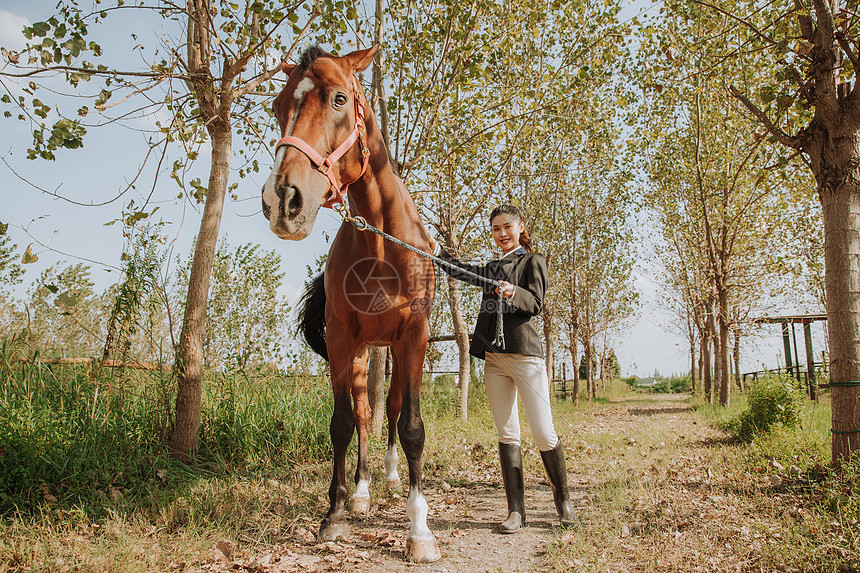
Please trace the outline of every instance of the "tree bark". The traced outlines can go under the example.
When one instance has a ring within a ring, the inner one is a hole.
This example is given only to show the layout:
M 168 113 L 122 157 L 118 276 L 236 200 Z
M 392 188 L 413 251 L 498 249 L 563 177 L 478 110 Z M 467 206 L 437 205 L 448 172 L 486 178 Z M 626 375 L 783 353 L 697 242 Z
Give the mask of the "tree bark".
M 553 314 L 551 308 L 546 304 L 542 312 L 543 319 L 543 332 L 545 343 L 545 360 L 547 373 L 550 383 L 551 388 L 554 377 L 554 354 L 553 331 Z
M 173 456 L 186 460 L 194 453 L 198 444 L 201 415 L 202 387 L 202 347 L 205 331 L 206 308 L 208 301 L 209 288 L 229 173 L 230 160 L 232 151 L 232 135 L 228 121 L 227 125 L 214 126 L 210 131 L 212 144 L 212 161 L 208 189 L 190 273 L 184 320 L 177 357 L 176 368 L 178 379 L 175 420 L 169 436 L 169 448 Z
M 740 329 L 736 327 L 733 331 L 734 339 L 733 353 L 734 369 L 734 375 L 735 383 L 742 393 L 744 391 L 742 377 L 740 371 L 739 357 L 740 355 Z
M 593 348 L 591 339 L 587 339 L 584 343 L 584 353 L 586 361 L 587 385 L 589 400 L 592 401 L 596 398 L 596 391 L 594 381 L 593 356 Z
M 458 370 L 460 389 L 460 406 L 461 420 L 465 422 L 468 418 L 468 396 L 470 381 L 470 362 L 468 332 L 462 312 L 459 281 L 451 276 L 447 276 L 449 291 L 449 303 L 451 311 L 455 339 L 458 349 Z
M 691 391 L 695 396 L 697 377 L 697 366 L 696 343 L 694 333 L 691 332 L 689 339 L 690 361 Z
M 712 383 L 711 360 L 711 346 L 712 336 L 710 331 L 711 323 L 710 317 L 706 317 L 705 328 L 700 341 L 701 347 L 702 381 L 703 379 L 703 392 L 705 400 L 712 404 Z
M 730 395 L 731 386 L 730 382 L 729 339 L 729 325 L 728 290 L 724 284 L 720 284 L 718 292 L 719 345 L 720 349 L 719 357 L 720 363 L 719 392 L 719 398 L 721 406 L 728 407 L 730 404 Z
M 577 350 L 578 346 L 577 341 L 577 329 L 575 325 L 572 325 L 569 329 L 570 351 L 572 363 L 573 388 L 572 393 L 572 401 L 574 405 L 579 405 L 579 398 L 580 382 L 577 355 Z
M 719 331 L 717 325 L 718 320 L 717 315 L 719 308 L 716 293 L 714 293 L 710 296 L 709 305 L 709 313 L 708 317 L 709 321 L 710 339 L 711 350 L 713 357 L 713 368 L 712 381 L 708 398 L 709 403 L 714 403 L 715 399 L 718 395 L 719 387 L 722 377 L 722 360 Z
M 368 399 L 371 409 L 371 433 L 378 438 L 382 438 L 382 431 L 385 408 L 385 369 L 388 349 L 385 347 L 371 347 L 370 352 L 367 380 L 367 385 Z
M 825 266 L 828 325 L 828 336 L 831 360 L 830 367 L 832 415 L 832 462 L 837 466 L 853 452 L 860 449 L 860 388 L 855 381 L 860 380 L 860 187 L 855 183 L 845 182 L 839 189 L 820 188 L 819 193 L 822 205 L 825 228 Z

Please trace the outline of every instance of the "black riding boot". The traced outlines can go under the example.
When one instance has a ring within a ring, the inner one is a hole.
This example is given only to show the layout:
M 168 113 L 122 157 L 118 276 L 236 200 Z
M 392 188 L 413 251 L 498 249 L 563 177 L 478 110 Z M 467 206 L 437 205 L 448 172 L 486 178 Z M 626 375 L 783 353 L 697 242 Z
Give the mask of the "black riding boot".
M 502 533 L 516 533 L 525 523 L 524 498 L 524 490 L 521 449 L 519 445 L 514 445 L 499 443 L 499 450 L 502 475 L 507 499 L 508 511 L 508 518 L 500 525 Z
M 565 463 L 564 448 L 560 439 L 552 450 L 540 452 L 552 488 L 555 505 L 563 527 L 575 527 L 579 525 L 579 520 L 574 512 L 570 502 Z

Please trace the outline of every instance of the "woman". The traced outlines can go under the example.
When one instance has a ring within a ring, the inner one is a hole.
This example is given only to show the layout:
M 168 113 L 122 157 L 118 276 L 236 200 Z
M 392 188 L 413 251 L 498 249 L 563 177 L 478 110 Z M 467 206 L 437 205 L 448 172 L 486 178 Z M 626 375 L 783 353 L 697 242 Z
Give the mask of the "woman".
M 554 430 L 549 393 L 549 383 L 540 339 L 535 323 L 535 316 L 541 312 L 547 280 L 546 262 L 543 256 L 531 252 L 531 242 L 520 212 L 515 206 L 503 205 L 493 210 L 489 219 L 494 241 L 502 250 L 502 257 L 483 266 L 467 264 L 454 258 L 432 240 L 434 254 L 458 267 L 500 282 L 500 289 L 443 266 L 444 271 L 459 279 L 483 288 L 483 296 L 469 354 L 485 360 L 484 376 L 488 400 L 498 432 L 500 460 L 508 507 L 508 517 L 501 525 L 502 533 L 515 533 L 525 524 L 524 493 L 519 421 L 516 401 L 517 393 L 521 396 L 534 441 L 538 447 L 551 484 L 556 508 L 563 526 L 576 526 L 579 522 L 570 504 L 563 445 Z M 494 345 L 498 304 L 504 304 L 503 330 L 504 348 Z

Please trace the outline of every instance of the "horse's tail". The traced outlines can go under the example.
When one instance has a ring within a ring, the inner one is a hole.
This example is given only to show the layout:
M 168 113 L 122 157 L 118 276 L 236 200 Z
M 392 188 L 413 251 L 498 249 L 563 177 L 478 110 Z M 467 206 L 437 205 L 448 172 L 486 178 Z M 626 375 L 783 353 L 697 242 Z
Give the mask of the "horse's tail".
M 299 321 L 299 329 L 308 345 L 318 354 L 328 361 L 326 341 L 325 307 L 326 299 L 324 284 L 324 273 L 320 273 L 307 286 L 300 302 Z

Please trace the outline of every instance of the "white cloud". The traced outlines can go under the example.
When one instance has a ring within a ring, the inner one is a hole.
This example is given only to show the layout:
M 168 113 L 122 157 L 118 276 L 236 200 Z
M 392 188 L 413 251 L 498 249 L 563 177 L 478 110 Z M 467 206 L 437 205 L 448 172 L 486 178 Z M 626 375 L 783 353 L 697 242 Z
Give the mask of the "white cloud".
M 25 46 L 26 40 L 22 34 L 22 28 L 30 23 L 27 18 L 15 15 L 5 10 L 0 10 L 0 46 L 1 46 L 13 51 L 21 50 Z

